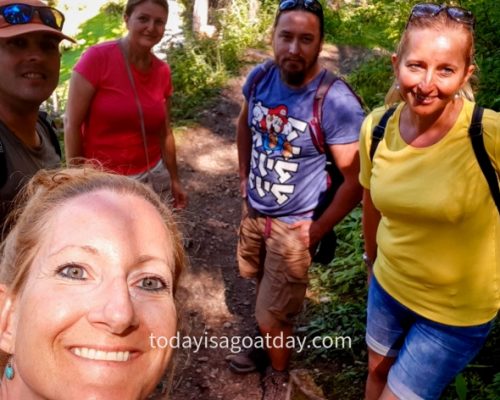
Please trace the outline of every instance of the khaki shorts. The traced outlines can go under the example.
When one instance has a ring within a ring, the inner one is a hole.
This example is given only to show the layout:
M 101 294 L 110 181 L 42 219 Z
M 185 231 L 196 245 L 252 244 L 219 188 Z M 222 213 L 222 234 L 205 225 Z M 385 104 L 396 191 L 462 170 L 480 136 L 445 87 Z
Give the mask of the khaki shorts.
M 240 229 L 238 248 L 238 259 L 240 274 L 246 278 L 257 278 L 258 284 L 255 314 L 259 326 L 269 328 L 279 328 L 293 324 L 293 318 L 301 311 L 308 281 L 308 270 L 312 260 L 310 250 L 300 241 L 298 230 L 289 229 L 290 225 L 275 218 L 266 217 L 258 214 L 244 207 Z

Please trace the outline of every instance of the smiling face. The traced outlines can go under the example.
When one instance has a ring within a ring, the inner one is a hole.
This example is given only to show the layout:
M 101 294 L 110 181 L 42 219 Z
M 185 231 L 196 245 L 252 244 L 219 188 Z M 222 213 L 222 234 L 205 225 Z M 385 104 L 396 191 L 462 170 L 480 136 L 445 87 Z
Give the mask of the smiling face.
M 174 260 L 171 238 L 157 210 L 145 200 L 135 195 L 118 193 L 103 189 L 68 200 L 49 217 L 46 234 L 35 257 L 24 287 L 13 301 L 9 311 L 8 326 L 3 335 L 2 350 L 14 354 L 15 379 L 9 382 L 12 391 L 24 399 L 143 399 L 154 390 L 170 358 L 171 349 L 151 345 L 150 336 L 170 338 L 175 335 L 177 318 L 172 292 Z
M 316 76 L 320 68 L 318 62 L 318 57 L 321 50 L 322 44 L 319 18 L 314 14 L 310 12 L 299 10 L 294 10 L 281 13 L 274 29 L 273 38 L 273 49 L 276 62 L 280 69 L 283 80 L 288 84 L 292 86 L 301 86 L 307 83 Z
M 150 1 L 146 1 L 135 6 L 130 15 L 125 15 L 125 20 L 127 28 L 129 31 L 129 40 L 132 45 L 145 48 L 149 50 L 162 39 L 167 21 L 168 13 L 165 8 L 158 4 Z
M 402 97 L 409 107 L 410 111 L 421 116 L 441 113 L 454 99 L 455 95 L 469 79 L 475 69 L 468 61 L 468 54 L 471 50 L 468 44 L 468 35 L 465 31 L 451 28 L 434 29 L 428 28 L 413 29 L 409 32 L 405 48 L 400 57 L 393 55 L 393 64 Z
M 0 101 L 6 103 L 13 104 L 19 108 L 27 106 L 37 107 L 49 97 L 58 84 L 60 63 L 59 43 L 61 38 L 53 34 L 42 32 L 34 32 L 8 38 L 0 38 Z

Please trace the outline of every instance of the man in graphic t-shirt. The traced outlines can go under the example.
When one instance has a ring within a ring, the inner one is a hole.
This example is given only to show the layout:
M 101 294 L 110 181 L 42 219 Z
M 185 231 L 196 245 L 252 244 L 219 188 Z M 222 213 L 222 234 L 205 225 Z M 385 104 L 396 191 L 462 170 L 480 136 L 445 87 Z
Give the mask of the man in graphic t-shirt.
M 240 188 L 244 203 L 238 248 L 239 273 L 244 277 L 258 279 L 255 317 L 261 334 L 270 338 L 292 336 L 293 318 L 300 312 L 305 294 L 313 251 L 321 238 L 349 213 L 360 201 L 362 191 L 357 178 L 359 170 L 358 151 L 358 136 L 364 114 L 356 96 L 342 80 L 336 80 L 324 96 L 320 126 L 325 144 L 323 148 L 313 138 L 312 126 L 314 97 L 326 71 L 317 63 L 323 40 L 323 12 L 320 3 L 315 0 L 282 0 L 274 22 L 273 39 L 274 63 L 270 66 L 259 65 L 249 75 L 243 89 L 245 100 L 238 122 L 237 139 L 239 162 Z M 264 399 L 282 399 L 286 389 L 288 364 L 292 350 L 283 346 L 267 347 L 270 362 L 264 381 Z M 329 176 L 325 168 L 328 152 L 343 178 L 332 200 L 328 197 Z M 231 358 L 229 367 L 238 372 L 253 371 L 252 359 L 242 353 Z

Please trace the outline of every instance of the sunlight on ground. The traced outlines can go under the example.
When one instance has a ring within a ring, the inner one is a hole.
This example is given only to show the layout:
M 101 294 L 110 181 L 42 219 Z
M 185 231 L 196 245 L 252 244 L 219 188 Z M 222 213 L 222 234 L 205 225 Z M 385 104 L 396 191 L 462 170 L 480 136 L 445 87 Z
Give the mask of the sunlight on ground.
M 199 271 L 194 274 L 188 269 L 181 279 L 179 289 L 179 304 L 182 304 L 182 311 L 195 311 L 201 315 L 208 325 L 215 326 L 225 321 L 231 321 L 233 317 L 226 306 L 224 282 L 220 275 L 216 272 L 209 273 L 205 271 Z
M 210 171 L 210 175 L 223 175 L 237 171 L 237 162 L 234 156 L 236 153 L 236 147 L 234 142 L 229 142 L 224 138 L 217 136 L 212 136 L 210 131 L 200 125 L 196 130 L 196 135 L 204 135 L 203 145 L 196 142 L 196 138 L 188 131 L 196 129 L 192 127 L 185 129 L 185 132 L 181 133 L 179 142 L 186 140 L 195 141 L 190 154 L 182 154 L 183 161 L 191 166 L 194 170 L 203 172 Z M 177 132 L 182 132 L 182 129 L 178 129 Z

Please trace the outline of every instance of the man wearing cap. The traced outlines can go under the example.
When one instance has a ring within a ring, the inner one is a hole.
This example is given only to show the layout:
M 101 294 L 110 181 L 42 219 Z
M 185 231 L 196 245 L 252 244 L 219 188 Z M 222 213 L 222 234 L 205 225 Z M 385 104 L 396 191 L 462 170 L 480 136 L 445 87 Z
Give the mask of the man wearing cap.
M 292 350 L 287 339 L 293 335 L 294 317 L 300 312 L 305 295 L 313 250 L 321 239 L 359 203 L 362 193 L 357 177 L 359 172 L 358 145 L 359 131 L 364 115 L 358 98 L 342 80 L 334 81 L 324 95 L 320 125 L 324 146 L 318 146 L 313 126 L 317 111 L 313 111 L 318 90 L 327 73 L 318 62 L 324 35 L 322 5 L 316 0 L 281 0 L 274 23 L 272 41 L 275 63 L 258 65 L 249 75 L 243 88 L 245 99 L 237 126 L 237 140 L 241 194 L 244 202 L 238 247 L 238 259 L 240 274 L 244 277 L 258 279 L 255 315 L 271 364 L 267 369 L 263 383 L 264 400 L 284 400 L 288 378 L 287 371 Z M 328 154 L 344 178 L 332 199 L 327 197 L 329 177 L 325 168 Z M 238 373 L 254 370 L 250 358 L 241 354 L 230 358 L 230 367 Z
M 8 212 L 12 209 L 14 197 L 28 180 L 40 169 L 56 168 L 60 166 L 60 157 L 53 131 L 44 113 L 39 114 L 39 107 L 51 94 L 58 84 L 60 65 L 59 42 L 64 39 L 74 41 L 61 32 L 64 18 L 62 13 L 38 0 L 22 0 L 22 4 L 9 0 L 0 0 L 0 233 L 6 233 L 7 229 L 4 225 Z

